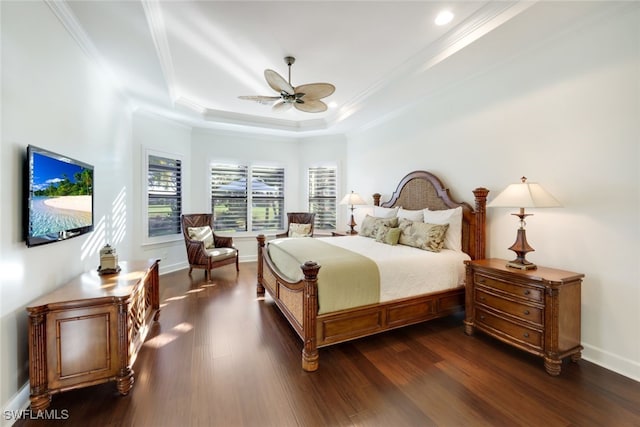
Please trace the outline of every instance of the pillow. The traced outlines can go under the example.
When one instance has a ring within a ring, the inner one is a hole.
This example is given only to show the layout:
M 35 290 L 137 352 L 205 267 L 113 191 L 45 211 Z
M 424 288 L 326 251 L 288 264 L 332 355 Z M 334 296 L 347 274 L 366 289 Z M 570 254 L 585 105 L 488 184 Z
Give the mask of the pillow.
M 400 244 L 434 252 L 438 252 L 442 249 L 446 232 L 450 224 L 434 224 L 410 221 L 404 219 L 400 221 L 399 227 L 401 231 L 399 242 Z
M 438 224 L 449 224 L 449 228 L 445 237 L 444 247 L 451 250 L 462 251 L 462 222 L 463 214 L 462 207 L 456 207 L 458 208 L 443 210 L 429 210 L 428 208 L 423 210 L 424 215 L 423 219 L 425 223 Z
M 383 218 L 373 217 L 369 215 L 366 215 L 365 219 L 364 219 L 360 228 L 359 235 L 366 237 L 376 238 L 378 231 L 381 227 L 386 226 L 392 228 L 398 226 L 398 217 L 390 218 Z
M 379 218 L 391 218 L 396 217 L 399 209 L 399 207 L 389 208 L 380 207 L 378 206 L 374 206 L 374 209 L 373 216 Z
M 401 231 L 399 227 L 389 227 L 384 225 L 379 228 L 375 238 L 377 242 L 379 242 L 391 245 L 397 245 L 400 237 Z
M 288 237 L 311 237 L 311 224 L 307 224 L 289 223 Z
M 200 227 L 188 227 L 187 230 L 188 236 L 193 240 L 203 241 L 205 248 L 210 248 L 214 247 L 214 239 L 212 230 L 210 226 L 204 226 Z
M 424 214 L 422 209 L 418 210 L 411 210 L 403 209 L 401 206 L 397 214 L 398 218 L 403 219 L 407 219 L 413 221 L 424 222 Z

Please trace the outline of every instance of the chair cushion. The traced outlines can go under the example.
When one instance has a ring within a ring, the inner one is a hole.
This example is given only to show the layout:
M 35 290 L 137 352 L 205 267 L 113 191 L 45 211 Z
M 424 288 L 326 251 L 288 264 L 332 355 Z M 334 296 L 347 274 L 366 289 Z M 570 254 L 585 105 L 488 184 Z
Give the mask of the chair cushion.
M 235 257 L 237 252 L 235 248 L 220 247 L 222 248 L 214 248 L 206 249 L 207 254 L 212 257 L 214 261 L 219 261 Z
M 288 237 L 307 237 L 311 236 L 311 224 L 305 224 L 289 223 Z
M 214 239 L 212 230 L 210 226 L 204 226 L 200 227 L 188 227 L 187 231 L 190 239 L 196 240 L 204 242 L 205 248 L 212 248 L 214 245 Z

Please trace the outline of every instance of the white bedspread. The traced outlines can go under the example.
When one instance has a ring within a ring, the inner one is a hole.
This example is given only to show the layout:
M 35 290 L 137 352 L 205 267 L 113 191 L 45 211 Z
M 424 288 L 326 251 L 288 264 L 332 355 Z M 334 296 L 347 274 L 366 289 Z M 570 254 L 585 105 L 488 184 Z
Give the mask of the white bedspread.
M 380 273 L 380 298 L 381 302 L 454 288 L 464 284 L 465 274 L 464 260 L 471 259 L 466 253 L 445 249 L 440 252 L 436 253 L 402 245 L 390 245 L 377 242 L 372 238 L 357 236 L 345 236 L 341 237 L 328 237 L 319 239 L 336 246 L 351 250 L 368 257 L 377 263 Z

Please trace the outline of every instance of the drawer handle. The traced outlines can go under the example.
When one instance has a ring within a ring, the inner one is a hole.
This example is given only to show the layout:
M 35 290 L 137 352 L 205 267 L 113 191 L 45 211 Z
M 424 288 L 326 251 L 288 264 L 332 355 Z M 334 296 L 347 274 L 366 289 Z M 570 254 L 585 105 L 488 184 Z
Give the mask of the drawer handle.
M 525 315 L 529 315 L 530 313 L 530 311 L 529 310 L 525 310 L 524 313 Z
M 529 290 L 525 290 L 524 293 L 524 295 L 530 295 L 531 291 Z
M 476 281 L 478 281 L 478 283 L 483 284 L 486 282 L 484 278 L 480 278 Z
M 525 338 L 529 338 L 529 334 L 530 333 L 526 332 L 523 334 Z
M 482 301 L 486 300 L 485 299 L 485 297 L 484 296 L 480 296 L 479 300 L 480 299 Z
M 483 320 L 485 319 L 485 316 L 484 315 L 480 315 L 480 319 Z

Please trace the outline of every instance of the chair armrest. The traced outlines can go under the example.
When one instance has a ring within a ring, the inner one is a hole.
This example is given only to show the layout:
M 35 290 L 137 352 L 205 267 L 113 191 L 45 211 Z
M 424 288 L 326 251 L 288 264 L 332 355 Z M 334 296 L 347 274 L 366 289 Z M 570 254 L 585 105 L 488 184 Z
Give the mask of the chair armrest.
M 279 233 L 275 235 L 275 238 L 283 238 L 288 237 L 288 232 L 282 232 L 284 233 Z
M 233 238 L 231 237 L 219 236 L 214 233 L 213 235 L 214 237 L 214 246 L 217 247 L 229 247 L 229 248 L 233 247 Z
M 190 264 L 206 264 L 208 256 L 205 250 L 204 242 L 197 240 L 185 239 L 186 245 L 187 253 Z

